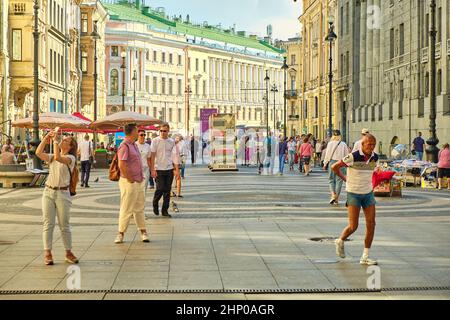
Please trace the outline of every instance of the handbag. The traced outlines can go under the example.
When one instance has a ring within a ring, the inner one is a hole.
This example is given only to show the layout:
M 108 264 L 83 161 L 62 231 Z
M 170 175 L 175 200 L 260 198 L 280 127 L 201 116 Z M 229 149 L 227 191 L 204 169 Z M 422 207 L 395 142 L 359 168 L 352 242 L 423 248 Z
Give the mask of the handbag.
M 327 164 L 326 164 L 324 169 L 327 170 L 329 169 L 329 162 L 331 162 L 333 156 L 335 152 L 339 146 L 341 142 L 340 140 L 339 142 L 333 151 L 330 157 L 330 160 Z

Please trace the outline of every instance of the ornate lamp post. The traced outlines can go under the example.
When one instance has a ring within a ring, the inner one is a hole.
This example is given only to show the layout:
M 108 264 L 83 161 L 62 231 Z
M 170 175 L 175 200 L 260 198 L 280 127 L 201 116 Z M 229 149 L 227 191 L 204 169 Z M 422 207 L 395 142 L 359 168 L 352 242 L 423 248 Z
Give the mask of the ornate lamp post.
M 333 43 L 337 38 L 337 36 L 334 31 L 334 17 L 330 15 L 329 20 L 329 32 L 325 40 L 325 41 L 329 42 L 329 46 L 330 50 L 329 55 L 329 108 L 328 117 L 329 115 L 328 124 L 328 137 L 331 137 L 332 135 L 333 126 L 332 121 L 332 106 L 333 94 L 332 90 L 333 78 L 333 55 L 332 57 L 333 52 L 332 47 Z
M 97 119 L 98 100 L 97 95 L 97 79 L 98 81 L 97 64 L 98 59 L 97 56 L 97 40 L 101 38 L 97 32 L 97 21 L 94 21 L 94 26 L 93 31 L 91 34 L 92 39 L 93 37 L 94 43 L 94 71 L 93 75 L 94 79 L 94 121 L 98 120 Z M 94 150 L 96 149 L 97 139 L 97 134 L 98 133 L 94 132 Z
M 274 83 L 270 91 L 273 92 L 273 113 L 274 117 L 273 121 L 274 125 L 273 127 L 274 133 L 275 135 L 276 125 L 276 93 L 278 93 L 278 89 Z
M 126 51 L 123 51 L 121 52 L 122 62 L 121 68 L 122 72 L 122 111 L 125 111 L 125 76 L 126 64 L 125 66 Z
M 267 137 L 269 134 L 269 129 L 270 131 L 269 124 L 269 84 L 270 78 L 268 74 L 268 70 L 266 70 L 266 76 L 264 79 L 264 80 L 266 83 L 266 127 Z
M 34 29 L 33 33 L 34 45 L 34 66 L 33 70 L 34 82 L 34 88 L 33 111 L 33 139 L 30 143 L 33 147 L 30 151 L 30 153 L 33 157 L 33 164 L 34 168 L 38 169 L 42 169 L 42 164 L 40 160 L 36 155 L 36 149 L 40 143 L 39 134 L 39 74 L 39 14 L 39 0 L 34 0 Z
M 137 74 L 136 70 L 134 70 L 132 79 L 133 83 L 133 111 L 136 112 L 136 88 Z
M 283 125 L 283 129 L 284 137 L 287 137 L 287 95 L 286 91 L 287 75 L 287 71 L 289 67 L 288 68 L 287 61 L 287 57 L 284 57 L 284 59 L 283 66 L 281 67 L 284 72 L 284 92 L 283 96 L 284 100 L 284 108 L 283 110 L 284 114 Z
M 430 44 L 431 48 L 430 53 L 431 54 L 430 61 L 430 67 L 431 71 L 430 80 L 431 81 L 430 88 L 431 93 L 430 112 L 430 134 L 431 136 L 426 142 L 429 146 L 426 148 L 427 158 L 430 162 L 437 163 L 439 150 L 437 146 L 439 142 L 436 132 L 436 108 L 437 104 L 436 91 L 436 40 L 437 36 L 436 23 L 436 0 L 431 0 L 431 29 L 429 33 L 430 37 Z

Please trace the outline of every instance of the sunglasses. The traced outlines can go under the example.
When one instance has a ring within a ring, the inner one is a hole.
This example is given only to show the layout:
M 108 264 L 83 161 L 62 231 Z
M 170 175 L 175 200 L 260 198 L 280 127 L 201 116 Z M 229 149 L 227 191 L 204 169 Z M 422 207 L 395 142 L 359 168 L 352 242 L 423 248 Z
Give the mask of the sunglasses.
M 160 130 L 160 132 L 168 132 L 168 130 Z
M 145 136 L 145 134 L 139 134 L 139 136 Z

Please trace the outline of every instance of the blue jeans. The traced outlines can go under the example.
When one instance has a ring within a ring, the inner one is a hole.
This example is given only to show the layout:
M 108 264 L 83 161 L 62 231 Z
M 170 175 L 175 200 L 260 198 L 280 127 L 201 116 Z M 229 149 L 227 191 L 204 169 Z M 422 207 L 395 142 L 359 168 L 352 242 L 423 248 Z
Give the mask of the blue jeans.
M 294 166 L 295 158 L 295 151 L 289 151 L 288 154 L 289 166 L 292 167 Z
M 279 172 L 282 173 L 283 173 L 284 169 L 285 161 L 285 155 L 283 154 L 281 155 L 279 155 Z
M 180 167 L 180 174 L 181 178 L 184 178 L 185 176 L 185 164 L 181 164 Z
M 423 159 L 423 150 L 422 152 L 416 151 L 416 155 L 418 160 L 422 161 Z
M 343 181 L 340 177 L 335 174 L 331 168 L 337 161 L 332 159 L 329 163 L 328 173 L 328 177 L 329 181 L 330 191 L 332 194 L 336 194 L 338 197 L 340 194 L 342 189 Z M 346 168 L 341 168 L 341 171 L 345 176 L 346 172 Z

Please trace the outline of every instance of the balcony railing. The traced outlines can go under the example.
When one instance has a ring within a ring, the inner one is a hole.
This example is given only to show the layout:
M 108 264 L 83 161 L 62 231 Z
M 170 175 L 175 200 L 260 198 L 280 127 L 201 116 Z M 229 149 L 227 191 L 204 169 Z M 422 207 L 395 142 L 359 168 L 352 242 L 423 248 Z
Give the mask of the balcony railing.
M 296 99 L 298 96 L 297 90 L 286 90 L 286 98 L 289 99 Z
M 298 121 L 300 118 L 300 116 L 298 115 L 289 115 L 288 118 L 289 121 Z

